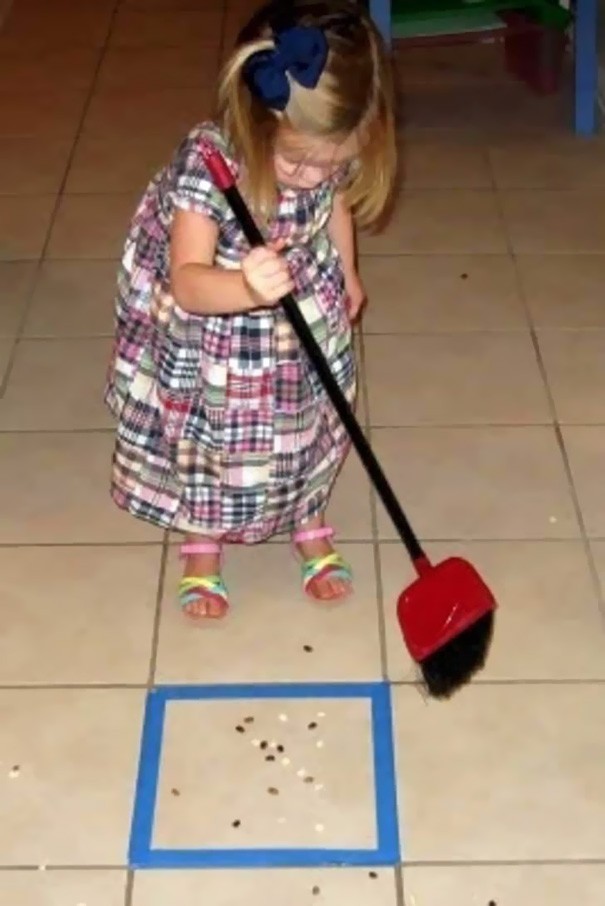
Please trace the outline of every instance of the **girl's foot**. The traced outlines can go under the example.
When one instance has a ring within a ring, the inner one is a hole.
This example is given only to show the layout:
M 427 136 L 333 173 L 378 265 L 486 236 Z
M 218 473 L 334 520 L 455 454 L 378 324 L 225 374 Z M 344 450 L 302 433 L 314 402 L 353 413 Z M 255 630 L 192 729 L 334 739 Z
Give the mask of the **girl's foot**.
M 222 619 L 226 614 L 229 607 L 228 593 L 220 574 L 221 548 L 216 542 L 202 542 L 194 541 L 183 544 L 180 553 L 185 562 L 183 578 L 179 586 L 178 598 L 183 610 L 192 619 Z
M 352 573 L 350 567 L 334 549 L 331 543 L 334 531 L 328 527 L 317 525 L 316 527 L 298 531 L 294 534 L 293 539 L 303 560 L 303 586 L 305 591 L 316 600 L 329 602 L 342 600 L 352 593 Z

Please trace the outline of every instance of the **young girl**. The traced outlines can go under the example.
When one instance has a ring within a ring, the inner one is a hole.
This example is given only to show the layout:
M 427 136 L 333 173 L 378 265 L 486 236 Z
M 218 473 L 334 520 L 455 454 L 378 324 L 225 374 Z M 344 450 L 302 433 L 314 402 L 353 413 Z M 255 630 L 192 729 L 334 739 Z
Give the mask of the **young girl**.
M 321 601 L 344 598 L 351 590 L 351 569 L 330 545 L 333 532 L 323 521 L 330 493 L 348 450 L 348 438 L 279 305 L 280 297 L 291 291 L 348 399 L 355 397 L 355 368 L 350 327 L 365 297 L 356 268 L 353 215 L 366 224 L 376 220 L 385 207 L 394 180 L 395 150 L 390 73 L 381 39 L 370 19 L 353 0 L 277 0 L 260 10 L 242 32 L 220 81 L 218 122 L 201 124 L 186 137 L 171 161 L 151 182 L 132 221 L 119 274 L 116 308 L 116 337 L 105 400 L 119 421 L 113 464 L 112 496 L 118 506 L 157 525 L 184 533 L 184 574 L 179 591 L 180 605 L 194 618 L 221 618 L 228 610 L 228 594 L 220 573 L 221 544 L 228 542 L 256 543 L 278 533 L 291 533 L 302 562 L 304 589 Z M 252 251 L 204 165 L 200 149 L 205 141 L 220 150 L 264 231 L 268 247 Z

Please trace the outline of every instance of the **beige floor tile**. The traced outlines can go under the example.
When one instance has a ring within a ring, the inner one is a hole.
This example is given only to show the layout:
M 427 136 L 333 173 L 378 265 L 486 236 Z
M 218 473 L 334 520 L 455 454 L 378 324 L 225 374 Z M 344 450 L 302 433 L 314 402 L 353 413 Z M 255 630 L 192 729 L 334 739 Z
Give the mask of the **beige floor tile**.
M 437 562 L 451 556 L 463 556 L 475 565 L 495 595 L 499 604 L 494 639 L 487 664 L 477 681 L 545 681 L 603 680 L 605 676 L 605 624 L 600 613 L 584 550 L 580 542 L 549 542 L 447 543 L 427 546 L 428 554 Z M 415 672 L 396 626 L 395 609 L 399 593 L 415 578 L 403 548 L 400 544 L 381 545 L 381 562 L 390 678 L 395 681 L 414 679 Z
M 143 692 L 138 690 L 40 690 L 0 690 L 0 706 L 3 716 L 3 820 L 0 829 L 0 846 L 3 864 L 26 865 L 122 865 L 125 859 L 143 710 Z M 19 766 L 18 777 L 9 777 L 12 766 Z
M 492 181 L 486 154 L 482 147 L 466 142 L 457 143 L 409 141 L 403 143 L 400 152 L 400 161 L 402 172 L 402 181 L 406 188 L 434 189 L 460 188 L 471 189 L 491 188 Z
M 520 906 L 567 906 L 572 903 L 598 904 L 605 885 L 605 869 L 602 864 L 592 865 L 554 865 L 413 867 L 404 870 L 404 885 L 408 906 L 482 906 L 489 903 Z
M 346 541 L 367 540 L 372 539 L 372 522 L 370 502 L 370 486 L 364 469 L 354 451 L 352 451 L 345 464 L 335 485 L 330 505 L 327 512 L 328 521 L 334 528 L 338 539 Z
M 109 498 L 110 470 L 114 439 L 111 433 L 68 433 L 16 434 L 0 433 L 0 459 L 12 480 L 3 483 L 3 511 L 10 514 L 10 519 L 0 520 L 0 544 L 121 543 L 158 540 L 162 534 L 156 528 L 121 512 Z
M 539 342 L 558 418 L 562 423 L 605 423 L 605 363 L 602 358 L 605 339 L 605 330 L 583 331 L 540 331 Z
M 590 543 L 591 553 L 594 563 L 600 586 L 601 595 L 605 601 L 605 542 L 601 541 L 591 541 Z
M 126 873 L 119 871 L 82 870 L 42 872 L 34 870 L 4 872 L 0 879 L 0 886 L 9 903 L 21 906 L 61 906 L 66 903 L 85 903 L 89 906 L 123 906 L 126 883 Z
M 450 88 L 456 85 L 484 85 L 486 79 L 493 81 L 508 81 L 508 77 L 503 65 L 501 50 L 498 46 L 475 43 L 466 45 L 422 47 L 395 46 L 395 58 L 396 68 L 403 86 L 417 84 L 433 84 Z
M 0 640 L 0 684 L 42 684 L 147 683 L 161 553 L 160 546 L 78 547 L 46 547 L 0 548 L 0 569 L 2 577 L 3 631 Z
M 200 9 L 182 9 L 158 10 L 123 8 L 118 12 L 110 41 L 110 47 L 121 47 L 136 48 L 145 47 L 190 46 L 218 48 L 221 38 L 222 9 L 219 5 L 213 4 Z
M 121 254 L 127 234 L 129 224 L 138 203 L 138 193 L 92 194 L 64 196 L 61 200 L 49 241 L 48 259 L 114 259 Z
M 33 260 L 38 258 L 42 251 L 56 202 L 54 194 L 28 197 L 4 197 L 0 206 L 0 261 Z
M 217 73 L 218 61 L 218 50 L 214 54 L 210 48 L 205 48 L 202 54 L 197 44 L 193 46 L 114 49 L 109 49 L 105 55 L 99 72 L 98 85 L 102 90 L 112 89 L 139 90 L 195 88 L 200 89 L 210 86 Z
M 486 141 L 499 142 L 512 136 L 545 137 L 551 138 L 569 132 L 569 104 L 566 91 L 550 97 L 536 96 L 520 83 L 513 81 L 499 83 L 486 81 L 482 84 L 457 84 L 453 82 L 440 85 L 403 85 L 404 95 L 402 109 L 403 119 L 408 130 L 449 127 L 475 133 Z
M 123 0 L 122 5 L 125 9 L 130 9 L 154 11 L 165 11 L 170 12 L 174 10 L 188 10 L 193 11 L 206 9 L 207 5 L 206 0 Z M 218 6 L 223 7 L 234 0 L 220 0 Z
M 168 902 L 173 906 L 190 906 L 191 902 L 202 899 L 209 906 L 240 906 L 244 903 L 251 904 L 286 903 L 290 906 L 305 906 L 315 898 L 330 903 L 347 903 L 361 900 L 365 906 L 396 906 L 396 895 L 392 872 L 379 870 L 376 879 L 369 878 L 368 871 L 345 868 L 333 869 L 320 868 L 311 870 L 171 871 L 138 872 L 135 878 L 132 906 L 165 906 Z M 312 894 L 315 887 L 320 888 L 320 894 Z
M 374 776 L 371 737 L 371 707 L 368 699 L 310 699 L 177 701 L 167 704 L 153 841 L 157 848 L 252 848 L 265 847 L 376 848 Z M 211 786 L 200 768 L 200 759 L 214 767 Z M 270 743 L 265 751 L 254 745 L 253 739 Z M 303 771 L 314 780 L 307 783 L 298 773 Z M 255 718 L 252 726 L 244 724 L 246 716 Z M 238 724 L 245 727 L 245 734 L 235 731 Z M 289 719 L 284 723 L 279 720 L 280 713 Z M 238 819 L 242 826 L 232 827 Z M 272 754 L 276 761 L 265 760 Z
M 317 605 L 304 595 L 301 588 L 300 569 L 288 545 L 268 544 L 257 548 L 226 548 L 225 576 L 233 606 L 228 618 L 220 624 L 201 626 L 184 617 L 177 604 L 176 591 L 182 568 L 174 549 L 164 585 L 164 600 L 156 678 L 160 682 L 178 682 L 213 683 L 220 674 L 222 682 L 329 681 L 378 680 L 381 674 L 376 582 L 372 547 L 368 545 L 340 545 L 339 549 L 353 567 L 355 578 L 355 594 L 345 603 L 333 607 Z M 269 626 L 272 642 L 259 658 L 259 647 Z M 304 646 L 312 646 L 313 652 L 305 652 Z
M 592 190 L 571 191 L 529 190 L 507 190 L 501 196 L 505 218 L 513 249 L 517 254 L 546 253 L 550 254 L 581 253 L 601 253 L 605 251 L 605 192 L 598 189 Z
M 598 137 L 586 143 L 573 138 L 547 142 L 523 140 L 519 141 L 511 140 L 488 150 L 496 184 L 503 188 L 543 188 L 564 189 L 578 187 L 605 187 L 605 146 L 602 140 Z
M 473 686 L 446 704 L 427 703 L 412 687 L 400 687 L 394 691 L 401 809 L 405 815 L 406 857 L 408 861 L 500 861 L 604 859 L 605 845 L 602 830 L 605 813 L 605 779 L 601 758 L 605 737 L 604 721 L 597 719 L 605 706 L 604 685 L 560 685 Z
M 26 92 L 34 94 L 47 92 L 49 87 L 49 72 L 52 72 L 53 84 L 56 88 L 78 92 L 86 92 L 92 82 L 99 54 L 98 50 L 80 47 L 66 48 L 59 50 L 41 51 L 34 56 L 25 48 L 19 47 L 9 54 L 0 54 L 0 96 L 3 102 L 8 94 Z
M 38 138 L 24 137 L 0 138 L 0 194 L 13 195 L 34 195 L 53 194 L 58 192 L 64 175 L 71 146 L 70 140 L 60 140 L 41 143 Z
M 103 401 L 104 387 L 112 342 L 108 339 L 79 339 L 75 340 L 34 340 L 21 342 L 17 348 L 14 364 L 4 396 L 0 403 L 0 429 L 10 431 L 33 430 L 72 430 L 112 428 L 113 420 Z
M 116 291 L 118 261 L 53 261 L 43 263 L 34 291 L 32 301 L 25 327 L 26 336 L 47 337 L 91 336 L 108 335 L 113 334 L 113 302 Z
M 10 357 L 13 349 L 14 340 L 6 338 L 8 339 L 0 339 L 0 385 L 3 381 L 9 364 Z M 0 398 L 0 406 L 2 403 L 2 398 Z
M 504 253 L 506 249 L 506 240 L 493 193 L 486 191 L 448 190 L 415 190 L 403 194 L 398 201 L 394 214 L 385 229 L 376 235 L 365 233 L 360 237 L 360 250 L 361 254 L 452 253 Z
M 537 327 L 574 328 L 605 327 L 605 307 L 602 301 L 602 292 L 605 281 L 605 256 L 595 255 L 521 255 L 516 260 L 522 285 L 533 320 Z
M 147 133 L 151 133 L 156 141 L 161 138 L 172 139 L 175 147 L 191 128 L 211 115 L 214 94 L 206 87 L 199 89 L 158 89 L 151 91 L 108 90 L 97 93 L 92 101 L 83 125 L 83 135 L 113 136 L 114 140 L 121 138 L 133 140 L 132 124 L 136 122 L 136 132 L 141 142 L 146 141 Z
M 102 48 L 107 36 L 111 20 L 112 10 L 110 3 L 74 4 L 67 6 L 54 3 L 29 7 L 18 2 L 14 4 L 0 34 L 0 49 L 10 51 L 14 46 L 27 47 L 32 55 L 40 51 L 78 47 Z M 69 27 L 65 27 L 67 17 L 69 21 Z
M 588 426 L 586 427 L 567 427 L 563 429 L 563 437 L 570 463 L 573 480 L 578 496 L 586 529 L 589 535 L 605 538 L 605 490 L 602 479 L 603 455 L 605 448 L 605 427 Z
M 35 265 L 31 263 L 15 262 L 1 262 L 0 267 L 0 337 L 10 337 L 14 336 L 18 328 L 30 290 L 33 280 L 35 269 Z
M 578 530 L 561 457 L 553 432 L 548 427 L 476 427 L 472 428 L 429 428 L 375 429 L 372 434 L 374 447 L 421 537 L 433 539 L 543 539 L 575 536 Z M 381 537 L 396 537 L 389 521 L 379 505 L 378 522 Z
M 174 143 L 171 136 L 150 137 L 142 143 L 140 136 L 136 134 L 127 138 L 122 134 L 116 136 L 110 135 L 84 134 L 78 142 L 73 161 L 70 168 L 65 191 L 69 193 L 108 193 L 136 191 L 142 194 L 151 179 L 160 169 L 168 163 L 175 150 Z
M 511 424 L 544 423 L 550 421 L 550 413 L 532 342 L 528 333 L 515 333 L 370 336 L 365 338 L 365 365 L 369 391 L 370 424 L 382 426 L 425 424 Z
M 369 298 L 369 304 L 364 315 L 363 326 L 365 333 L 392 333 L 414 331 L 452 331 L 514 329 L 526 326 L 525 314 L 518 293 L 512 261 L 507 256 L 449 256 L 428 255 L 424 256 L 378 257 L 361 257 L 361 271 Z
M 0 137 L 30 137 L 45 141 L 60 139 L 73 140 L 78 127 L 86 98 L 86 92 L 59 88 L 51 90 L 47 87 L 45 91 L 16 91 L 2 95 L 2 116 L 0 120 Z

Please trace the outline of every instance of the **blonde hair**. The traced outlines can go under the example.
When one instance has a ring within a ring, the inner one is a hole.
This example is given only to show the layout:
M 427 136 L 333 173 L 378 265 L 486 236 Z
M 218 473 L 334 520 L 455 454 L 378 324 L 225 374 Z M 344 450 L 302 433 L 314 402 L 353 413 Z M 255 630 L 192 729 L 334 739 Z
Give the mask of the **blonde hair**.
M 309 138 L 342 141 L 354 133 L 359 139 L 359 155 L 344 188 L 345 199 L 361 225 L 371 225 L 379 219 L 388 204 L 395 179 L 397 160 L 394 121 L 394 93 L 390 62 L 381 37 L 368 15 L 348 0 L 294 0 L 289 6 L 290 24 L 320 27 L 327 38 L 329 49 L 326 65 L 316 88 L 304 88 L 288 75 L 290 95 L 286 108 L 281 112 L 269 108 L 251 92 L 244 77 L 246 63 L 256 52 L 275 48 L 270 18 L 271 4 L 255 16 L 247 33 L 225 66 L 221 76 L 218 95 L 220 123 L 244 171 L 243 186 L 246 195 L 257 215 L 268 216 L 275 208 L 277 191 L 273 160 L 278 131 L 283 127 Z

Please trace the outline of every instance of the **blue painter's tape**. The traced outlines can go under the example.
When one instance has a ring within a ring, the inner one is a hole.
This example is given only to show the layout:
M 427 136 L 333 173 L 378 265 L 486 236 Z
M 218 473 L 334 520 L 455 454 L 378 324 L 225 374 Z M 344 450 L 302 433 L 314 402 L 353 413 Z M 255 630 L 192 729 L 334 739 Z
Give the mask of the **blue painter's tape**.
M 147 697 L 140 754 L 138 777 L 136 786 L 129 852 L 129 861 L 133 866 L 146 860 L 151 848 L 159 775 L 166 704 L 166 698 L 152 691 Z
M 300 684 L 236 684 L 232 685 L 160 686 L 149 693 L 146 707 L 129 854 L 130 867 L 143 869 L 313 867 L 324 866 L 391 866 L 401 861 L 397 811 L 397 798 L 390 688 L 386 683 L 304 683 Z M 172 701 L 246 700 L 251 699 L 272 700 L 303 699 L 367 699 L 371 702 L 374 771 L 375 776 L 377 844 L 375 849 L 260 848 L 252 849 L 154 849 L 152 843 L 166 706 Z

